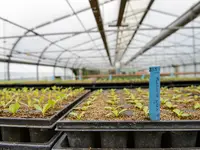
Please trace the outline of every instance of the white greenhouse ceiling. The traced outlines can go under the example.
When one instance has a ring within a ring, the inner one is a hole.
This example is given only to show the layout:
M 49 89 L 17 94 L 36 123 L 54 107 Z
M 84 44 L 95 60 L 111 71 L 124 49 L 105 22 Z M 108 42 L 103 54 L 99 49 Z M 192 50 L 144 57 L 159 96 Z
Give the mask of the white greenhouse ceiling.
M 189 63 L 199 62 L 200 50 L 200 19 L 198 16 L 200 12 L 200 0 L 0 0 L 0 61 L 7 62 L 64 67 L 73 68 L 83 68 L 108 69 L 114 67 L 116 62 L 121 62 L 122 66 L 135 67 L 142 69 L 146 68 L 151 65 L 169 66 Z M 188 21 L 187 17 L 191 18 Z

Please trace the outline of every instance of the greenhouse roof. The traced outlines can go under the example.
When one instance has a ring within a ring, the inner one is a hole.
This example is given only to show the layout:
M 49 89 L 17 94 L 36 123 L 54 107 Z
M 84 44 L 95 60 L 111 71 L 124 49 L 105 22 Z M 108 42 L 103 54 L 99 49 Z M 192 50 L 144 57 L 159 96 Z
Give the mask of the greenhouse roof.
M 0 61 L 7 62 L 31 64 L 38 65 L 55 66 L 73 68 L 112 68 L 116 62 L 120 62 L 124 66 L 144 69 L 151 65 L 155 65 L 166 66 L 183 64 L 200 63 L 200 34 L 200 20 L 198 16 L 200 12 L 200 4 L 199 0 L 0 0 Z M 178 21 L 183 21 L 177 27 Z

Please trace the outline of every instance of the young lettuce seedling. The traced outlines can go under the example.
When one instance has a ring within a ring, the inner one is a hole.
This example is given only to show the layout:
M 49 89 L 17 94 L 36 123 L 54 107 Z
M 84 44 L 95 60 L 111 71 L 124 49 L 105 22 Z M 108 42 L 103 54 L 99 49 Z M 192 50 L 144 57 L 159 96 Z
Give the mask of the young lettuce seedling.
M 73 112 L 69 113 L 69 115 L 73 117 L 74 117 L 78 120 L 82 120 L 80 119 L 84 116 L 85 112 L 81 112 L 80 114 Z
M 174 109 L 173 112 L 180 118 L 184 118 L 190 116 L 188 113 L 184 113 L 184 112 L 178 109 Z
M 41 111 L 44 117 L 45 115 L 45 113 L 53 106 L 49 103 L 45 104 L 42 108 L 40 105 L 36 104 L 34 104 L 35 109 L 40 111 L 40 113 Z
M 11 104 L 8 109 L 8 111 L 12 113 L 14 116 L 19 109 L 20 107 L 20 105 L 17 101 L 15 104 Z
M 143 109 L 143 110 L 145 114 L 145 116 L 148 116 L 149 115 L 149 111 L 148 106 L 144 106 Z
M 135 104 L 135 107 L 141 110 L 142 110 L 143 106 L 143 104 L 139 102 Z
M 165 99 L 161 98 L 161 104 L 166 104 L 164 103 L 168 102 L 168 99 Z
M 196 104 L 195 102 L 194 109 L 200 109 L 200 105 L 198 102 Z
M 122 113 L 126 111 L 128 109 L 119 109 L 122 107 L 120 106 L 116 107 L 105 107 L 106 110 L 111 110 L 111 113 L 110 113 L 106 115 L 107 117 L 112 115 L 112 113 L 115 117 L 119 117 Z
M 170 102 L 166 102 L 165 105 L 167 108 L 172 109 L 177 107 L 177 105 L 174 105 Z

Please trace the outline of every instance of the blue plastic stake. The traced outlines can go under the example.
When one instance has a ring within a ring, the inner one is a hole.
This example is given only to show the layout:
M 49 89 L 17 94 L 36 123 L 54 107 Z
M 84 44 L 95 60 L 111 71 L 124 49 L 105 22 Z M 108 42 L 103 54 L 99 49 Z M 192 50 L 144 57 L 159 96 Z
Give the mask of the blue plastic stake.
M 154 66 L 156 67 L 150 67 L 149 69 L 150 73 L 149 90 L 149 110 L 150 118 L 152 121 L 156 121 L 160 120 L 160 67 L 158 66 Z
M 79 76 L 79 80 L 82 80 L 82 76 L 80 74 Z
M 174 73 L 173 72 L 169 75 L 172 77 L 174 77 Z
M 144 73 L 141 77 L 142 81 L 145 77 L 145 74 Z
M 112 80 L 112 75 L 110 73 L 109 77 L 109 80 Z

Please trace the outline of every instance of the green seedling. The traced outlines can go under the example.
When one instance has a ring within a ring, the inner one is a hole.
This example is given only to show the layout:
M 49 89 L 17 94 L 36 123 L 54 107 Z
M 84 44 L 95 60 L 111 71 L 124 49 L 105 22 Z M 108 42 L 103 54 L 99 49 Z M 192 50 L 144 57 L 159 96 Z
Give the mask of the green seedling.
M 161 104 L 166 104 L 164 103 L 168 102 L 168 99 L 165 99 L 161 98 Z
M 89 100 L 85 102 L 84 105 L 86 106 L 90 106 L 92 103 L 93 102 Z
M 136 91 L 140 93 L 142 93 L 142 89 L 139 87 L 140 88 L 136 88 Z
M 195 102 L 194 109 L 200 109 L 200 105 L 198 102 L 196 104 Z
M 78 120 L 82 120 L 80 119 L 84 116 L 85 112 L 81 112 L 80 114 L 73 112 L 69 113 L 69 115 L 73 117 L 74 117 Z
M 39 106 L 41 105 L 35 104 L 34 105 L 35 109 L 43 113 L 42 114 L 44 117 L 45 115 L 45 113 L 53 106 L 49 103 L 46 104 L 42 107 Z
M 143 106 L 143 104 L 139 102 L 135 104 L 135 107 L 141 110 L 142 110 Z
M 147 117 L 149 115 L 149 111 L 148 106 L 144 106 L 143 109 L 144 112 Z
M 181 96 L 182 95 L 173 95 L 172 100 L 178 100 Z
M 178 109 L 174 109 L 173 112 L 180 118 L 184 118 L 190 116 L 188 113 L 184 113 L 184 112 Z
M 128 98 L 125 99 L 127 100 L 135 100 L 137 98 L 132 94 L 130 94 Z
M 108 108 L 110 107 L 105 107 L 105 109 L 110 109 L 111 111 L 112 112 L 106 115 L 107 117 L 112 115 L 112 113 L 115 117 L 119 117 L 122 113 L 126 111 L 128 109 L 121 109 L 112 107 Z
M 174 105 L 170 102 L 166 102 L 165 105 L 167 108 L 172 109 L 177 107 L 177 105 Z
M 197 100 L 199 99 L 199 96 L 198 95 L 194 95 L 194 99 Z
M 50 104 L 54 110 L 56 103 L 59 101 L 55 100 L 48 100 L 48 104 Z
M 90 107 L 88 106 L 84 106 L 82 107 L 77 107 L 73 109 L 75 110 L 85 111 Z
M 116 101 L 109 100 L 105 102 L 109 103 L 107 104 L 115 105 L 119 102 Z
M 20 105 L 17 101 L 15 104 L 11 104 L 8 109 L 8 111 L 12 113 L 14 116 L 19 109 L 20 107 Z
M 123 112 L 127 110 L 128 109 L 123 109 L 119 111 L 117 110 L 113 110 L 112 113 L 116 116 L 114 117 L 119 117 Z
M 4 109 L 5 108 L 9 106 L 12 102 L 13 100 L 12 99 L 6 103 L 6 101 L 0 101 L 1 107 L 2 105 Z

